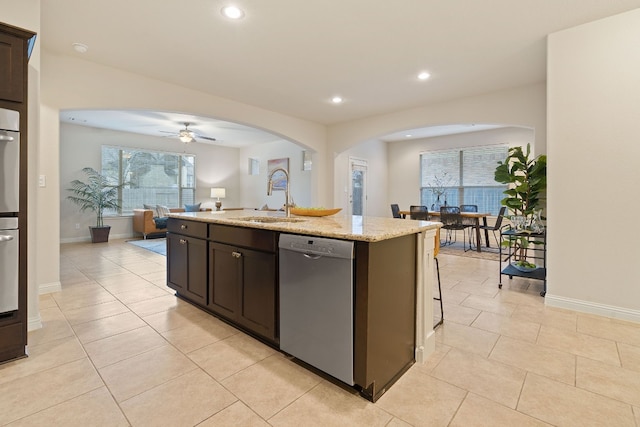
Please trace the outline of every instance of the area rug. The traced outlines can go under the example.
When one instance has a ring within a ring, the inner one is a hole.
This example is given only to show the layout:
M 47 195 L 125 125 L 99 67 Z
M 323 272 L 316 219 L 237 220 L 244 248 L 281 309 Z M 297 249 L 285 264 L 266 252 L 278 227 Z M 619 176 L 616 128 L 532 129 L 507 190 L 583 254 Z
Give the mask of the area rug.
M 464 250 L 462 241 L 458 241 L 451 245 L 441 246 L 440 249 L 440 253 L 448 255 L 462 256 L 467 257 L 483 259 L 488 260 L 499 261 L 499 255 L 498 248 L 493 247 L 489 248 L 483 246 L 480 253 L 475 250 L 476 249 L 468 250 L 469 247 L 468 244 L 466 245 L 467 251 Z
M 155 238 L 157 239 L 135 240 L 130 240 L 126 242 L 128 243 L 153 252 L 166 256 L 166 238 Z

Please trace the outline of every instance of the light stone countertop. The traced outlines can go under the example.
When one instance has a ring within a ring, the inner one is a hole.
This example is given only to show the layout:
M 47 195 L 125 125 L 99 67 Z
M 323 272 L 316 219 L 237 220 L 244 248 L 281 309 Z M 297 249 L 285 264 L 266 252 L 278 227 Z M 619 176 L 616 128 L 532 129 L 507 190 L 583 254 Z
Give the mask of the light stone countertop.
M 169 217 L 203 222 L 270 230 L 290 233 L 359 241 L 375 242 L 411 234 L 415 234 L 423 231 L 440 227 L 442 223 L 438 222 L 364 216 L 349 216 L 339 213 L 331 216 L 317 217 L 290 215 L 297 222 L 253 222 L 244 220 L 241 218 L 258 217 L 284 218 L 284 212 L 263 211 L 246 209 L 242 210 L 200 212 L 170 213 Z

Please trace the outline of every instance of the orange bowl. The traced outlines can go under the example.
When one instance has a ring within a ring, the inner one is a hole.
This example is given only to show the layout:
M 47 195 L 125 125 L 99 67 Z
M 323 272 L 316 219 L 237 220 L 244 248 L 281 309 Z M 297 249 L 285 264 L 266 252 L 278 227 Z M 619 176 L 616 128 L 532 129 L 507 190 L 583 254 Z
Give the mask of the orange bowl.
M 341 208 L 329 209 L 321 209 L 299 208 L 293 208 L 293 206 L 290 210 L 291 214 L 302 216 L 314 216 L 316 217 L 327 216 L 335 214 L 342 210 Z

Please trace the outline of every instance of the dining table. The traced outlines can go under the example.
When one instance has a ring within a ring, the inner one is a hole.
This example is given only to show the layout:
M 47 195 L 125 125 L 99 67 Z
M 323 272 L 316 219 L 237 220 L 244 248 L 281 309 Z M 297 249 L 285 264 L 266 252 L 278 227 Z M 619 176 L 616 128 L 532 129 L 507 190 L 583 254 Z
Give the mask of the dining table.
M 476 248 L 477 252 L 481 252 L 481 237 L 480 220 L 482 220 L 482 225 L 484 226 L 486 247 L 489 248 L 490 246 L 490 242 L 487 227 L 487 217 L 491 215 L 491 213 L 473 212 L 460 212 L 461 218 L 466 218 L 473 219 L 474 224 L 473 226 L 476 231 Z M 400 210 L 399 213 L 402 218 L 406 218 L 411 215 L 411 211 Z M 440 217 L 440 212 L 438 211 L 428 211 L 429 217 Z

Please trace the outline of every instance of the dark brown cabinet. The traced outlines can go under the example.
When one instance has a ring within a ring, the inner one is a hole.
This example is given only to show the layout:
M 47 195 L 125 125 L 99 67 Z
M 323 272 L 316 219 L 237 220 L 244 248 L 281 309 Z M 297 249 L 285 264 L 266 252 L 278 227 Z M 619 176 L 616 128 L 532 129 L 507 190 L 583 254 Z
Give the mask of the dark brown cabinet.
M 28 175 L 27 170 L 28 163 L 27 156 L 27 138 L 28 122 L 27 117 L 28 51 L 35 39 L 35 33 L 30 31 L 9 25 L 0 22 L 0 108 L 19 112 L 20 145 L 19 210 L 17 214 L 19 231 L 18 274 L 18 309 L 4 313 L 0 313 L 0 363 L 13 359 L 26 356 L 27 332 L 27 246 L 28 241 L 27 226 Z M 16 215 L 13 211 L 10 215 Z
M 376 242 L 356 242 L 355 302 L 354 311 L 355 322 L 354 337 L 354 381 L 361 389 L 361 395 L 374 402 L 415 362 L 416 253 L 416 238 L 414 234 Z
M 170 218 L 168 222 L 167 245 L 167 284 L 181 296 L 201 305 L 207 305 L 207 257 L 206 224 L 189 221 L 184 221 Z
M 167 226 L 167 284 L 181 297 L 227 320 L 231 323 L 274 344 L 278 344 L 277 315 L 277 232 L 240 227 L 227 226 L 174 218 L 169 218 Z
M 209 288 L 210 298 L 208 309 L 239 325 L 250 332 L 257 334 L 273 343 L 277 343 L 277 319 L 276 301 L 277 295 L 277 233 L 271 231 L 216 225 L 211 225 L 211 234 L 213 241 L 209 243 Z
M 28 47 L 30 42 L 33 42 L 35 34 L 26 30 L 0 23 L 0 77 L 0 99 L 20 103 L 26 103 Z
M 25 77 L 24 72 L 26 66 L 23 47 L 24 42 L 21 38 L 5 33 L 0 33 L 0 75 L 4 77 L 0 81 L 0 99 L 11 101 L 20 102 L 24 101 L 24 91 L 23 85 Z

